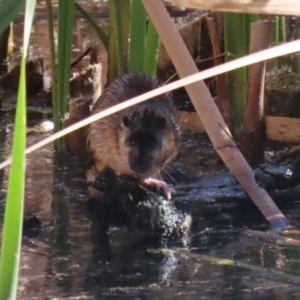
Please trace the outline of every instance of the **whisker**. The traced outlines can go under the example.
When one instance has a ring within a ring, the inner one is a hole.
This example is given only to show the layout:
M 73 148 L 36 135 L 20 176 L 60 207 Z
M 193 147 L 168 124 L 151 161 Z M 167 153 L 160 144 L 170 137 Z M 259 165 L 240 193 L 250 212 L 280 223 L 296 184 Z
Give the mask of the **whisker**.
M 169 175 L 173 178 L 177 178 L 174 181 L 177 183 L 181 182 L 181 181 L 185 182 L 185 181 L 190 179 L 190 176 L 186 174 L 182 171 L 173 165 L 167 165 L 166 167 L 166 171 L 167 169 Z
M 189 178 L 189 175 L 188 175 L 180 169 L 177 166 L 177 168 L 173 165 L 168 165 L 168 167 L 171 171 L 175 172 L 173 173 L 179 176 L 183 179 L 185 179 Z
M 152 178 L 157 179 L 158 179 L 158 177 L 156 173 L 155 175 L 151 176 Z
M 173 166 L 167 165 L 165 169 L 165 173 L 168 174 L 169 177 L 175 178 L 179 174 L 180 175 L 180 174 L 177 169 L 176 170 Z M 175 181 L 177 181 L 176 179 Z
M 160 180 L 164 180 L 163 179 L 161 175 L 161 173 L 159 173 L 155 175 L 156 179 Z
M 172 184 L 177 184 L 177 180 L 165 169 L 166 170 L 162 170 L 162 173 L 168 181 Z

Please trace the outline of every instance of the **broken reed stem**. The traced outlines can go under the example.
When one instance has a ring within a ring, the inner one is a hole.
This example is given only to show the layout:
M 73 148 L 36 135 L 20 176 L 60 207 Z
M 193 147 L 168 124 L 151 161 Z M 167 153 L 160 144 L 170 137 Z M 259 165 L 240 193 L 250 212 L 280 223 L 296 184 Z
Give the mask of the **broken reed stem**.
M 70 69 L 74 68 L 85 56 L 91 52 L 91 47 L 88 47 L 84 52 L 80 54 L 71 62 Z
M 255 238 L 259 238 L 265 241 L 269 242 L 273 242 L 279 245 L 291 246 L 295 246 L 299 247 L 300 245 L 300 240 L 294 239 L 290 237 L 287 237 L 279 235 L 275 233 L 269 232 L 264 232 L 253 230 L 245 230 L 241 232 L 241 235 L 244 235 L 249 236 Z
M 247 264 L 237 260 L 222 258 L 205 255 L 200 254 L 192 253 L 188 250 L 180 248 L 174 248 L 170 249 L 164 248 L 160 250 L 163 254 L 168 254 L 183 255 L 189 258 L 201 263 L 202 264 L 204 262 L 216 265 L 227 266 L 231 266 L 237 268 L 241 268 L 253 271 L 255 271 L 258 276 L 262 276 L 268 278 L 272 280 L 276 280 L 282 282 L 284 282 L 298 286 L 299 286 L 299 276 L 288 274 L 285 273 L 276 269 L 267 268 L 251 264 Z
M 230 108 L 230 104 L 226 87 L 225 74 L 221 74 L 215 77 L 216 82 L 217 96 L 217 105 L 220 111 L 223 116 L 228 127 L 230 128 L 232 127 L 231 120 Z M 217 25 L 213 17 L 206 17 L 206 20 L 208 29 L 213 50 L 214 60 L 214 65 L 217 66 L 223 63 L 222 55 L 221 54 L 219 42 L 217 30 Z
M 250 1 L 232 0 L 193 0 L 170 0 L 168 1 L 174 5 L 182 6 L 196 9 L 201 10 L 211 10 L 225 12 L 248 13 L 262 14 L 269 15 L 288 15 L 295 16 L 300 14 L 300 0 L 286 0 L 283 2 L 276 0 L 254 0 Z
M 264 146 L 263 144 L 265 139 L 265 126 L 263 118 L 264 114 L 264 91 L 266 62 L 262 61 L 249 67 L 249 88 L 247 106 L 243 129 L 240 139 L 239 145 L 242 150 L 250 159 L 253 166 L 264 161 Z M 251 25 L 250 53 L 254 53 L 269 47 L 269 44 L 271 32 L 271 24 L 269 20 L 262 20 L 252 24 Z
M 194 106 L 216 150 L 229 169 L 268 221 L 276 228 L 288 228 L 289 224 L 287 220 L 275 204 L 266 191 L 258 186 L 255 180 L 253 171 L 250 167 L 245 159 L 228 134 L 229 130 L 220 113 L 204 82 L 199 81 L 185 87 Z M 161 0 L 154 0 L 150 1 L 142 0 L 150 18 L 152 21 L 180 77 L 185 77 L 198 72 L 198 71 L 188 50 Z

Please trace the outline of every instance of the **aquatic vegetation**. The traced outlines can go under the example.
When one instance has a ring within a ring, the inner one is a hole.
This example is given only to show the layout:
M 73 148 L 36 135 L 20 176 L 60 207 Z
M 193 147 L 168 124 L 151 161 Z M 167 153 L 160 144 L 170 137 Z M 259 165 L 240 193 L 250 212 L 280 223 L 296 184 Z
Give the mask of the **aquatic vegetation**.
M 26 1 L 25 15 L 23 48 L 21 62 L 21 68 L 15 122 L 12 150 L 12 163 L 10 167 L 8 189 L 6 201 L 4 224 L 3 231 L 1 252 L 0 271 L 0 300 L 12 299 L 16 299 L 19 268 L 19 264 L 21 248 L 21 243 L 23 216 L 24 190 L 25 188 L 25 166 L 26 158 L 25 154 L 26 140 L 26 80 L 25 76 L 26 60 L 30 34 L 35 6 L 36 0 Z

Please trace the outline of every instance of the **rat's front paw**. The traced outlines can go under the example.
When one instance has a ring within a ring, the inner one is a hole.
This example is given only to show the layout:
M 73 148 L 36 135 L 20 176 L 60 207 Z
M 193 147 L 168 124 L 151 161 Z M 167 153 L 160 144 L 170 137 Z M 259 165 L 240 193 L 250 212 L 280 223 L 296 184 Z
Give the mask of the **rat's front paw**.
M 157 190 L 157 191 L 161 191 L 164 196 L 167 200 L 170 200 L 171 198 L 171 192 L 169 186 L 163 181 L 151 178 L 147 178 L 141 182 L 141 184 L 147 187 L 151 187 Z

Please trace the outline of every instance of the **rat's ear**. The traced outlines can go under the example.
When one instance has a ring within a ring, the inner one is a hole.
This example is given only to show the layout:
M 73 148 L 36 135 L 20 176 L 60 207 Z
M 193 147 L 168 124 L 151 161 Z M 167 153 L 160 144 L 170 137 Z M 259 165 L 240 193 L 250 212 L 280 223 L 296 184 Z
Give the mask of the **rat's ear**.
M 129 127 L 132 125 L 132 121 L 128 116 L 124 116 L 123 120 L 123 124 L 126 125 L 124 126 L 128 128 Z
M 156 123 L 157 124 L 155 124 L 158 129 L 163 130 L 166 126 L 166 119 L 162 117 L 158 118 L 157 117 Z

